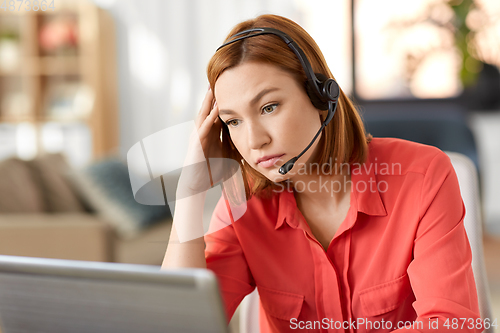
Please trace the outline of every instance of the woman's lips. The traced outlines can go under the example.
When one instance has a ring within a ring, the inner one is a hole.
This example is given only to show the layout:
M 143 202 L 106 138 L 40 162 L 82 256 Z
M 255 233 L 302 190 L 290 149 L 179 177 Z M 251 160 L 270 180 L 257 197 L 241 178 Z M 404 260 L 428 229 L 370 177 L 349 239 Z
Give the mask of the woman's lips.
M 258 163 L 258 165 L 264 168 L 266 168 L 273 167 L 278 160 L 283 156 L 285 155 L 283 154 L 278 156 L 277 156 L 269 158 L 270 159 L 263 160 Z

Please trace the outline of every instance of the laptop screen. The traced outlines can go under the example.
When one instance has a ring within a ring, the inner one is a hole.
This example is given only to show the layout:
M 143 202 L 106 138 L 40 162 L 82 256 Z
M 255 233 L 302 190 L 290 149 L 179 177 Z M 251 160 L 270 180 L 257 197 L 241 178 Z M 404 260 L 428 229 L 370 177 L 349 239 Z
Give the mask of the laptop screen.
M 7 256 L 0 256 L 0 320 L 3 333 L 18 332 L 45 332 L 49 333 L 93 332 L 97 333 L 130 332 L 227 332 L 227 323 L 215 276 L 212 272 L 202 269 L 161 270 L 155 266 L 91 262 Z

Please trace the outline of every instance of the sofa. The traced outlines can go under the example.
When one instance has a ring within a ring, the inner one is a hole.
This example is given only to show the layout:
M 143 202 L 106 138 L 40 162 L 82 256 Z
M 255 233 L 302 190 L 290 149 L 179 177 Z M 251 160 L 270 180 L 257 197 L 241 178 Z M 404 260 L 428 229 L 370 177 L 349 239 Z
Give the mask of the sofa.
M 35 159 L 27 161 L 12 157 L 0 162 L 0 254 L 66 259 L 143 264 L 161 265 L 169 237 L 172 220 L 168 207 L 146 206 L 134 202 L 126 165 L 116 157 L 97 161 L 82 169 L 71 168 L 62 154 L 46 154 Z

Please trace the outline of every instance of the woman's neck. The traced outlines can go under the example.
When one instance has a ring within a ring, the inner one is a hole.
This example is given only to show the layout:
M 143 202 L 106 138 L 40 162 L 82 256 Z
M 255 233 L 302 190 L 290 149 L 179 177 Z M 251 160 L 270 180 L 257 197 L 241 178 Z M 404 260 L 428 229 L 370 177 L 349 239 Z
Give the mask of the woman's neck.
M 303 203 L 311 203 L 323 205 L 332 205 L 337 206 L 346 199 L 345 198 L 350 196 L 351 188 L 351 174 L 342 169 L 340 172 L 327 174 L 320 172 L 299 172 L 290 179 L 294 188 L 295 198 Z

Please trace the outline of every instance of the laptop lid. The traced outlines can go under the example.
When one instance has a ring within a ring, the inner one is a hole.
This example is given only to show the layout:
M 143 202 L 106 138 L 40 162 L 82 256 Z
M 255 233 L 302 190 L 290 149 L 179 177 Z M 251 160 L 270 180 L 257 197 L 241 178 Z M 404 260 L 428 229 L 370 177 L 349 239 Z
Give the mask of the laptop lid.
M 2 333 L 40 332 L 55 333 L 106 333 L 204 332 L 228 332 L 226 318 L 215 275 L 211 271 L 202 269 L 189 269 L 161 270 L 156 266 L 51 259 L 9 256 L 0 256 L 0 322 Z

